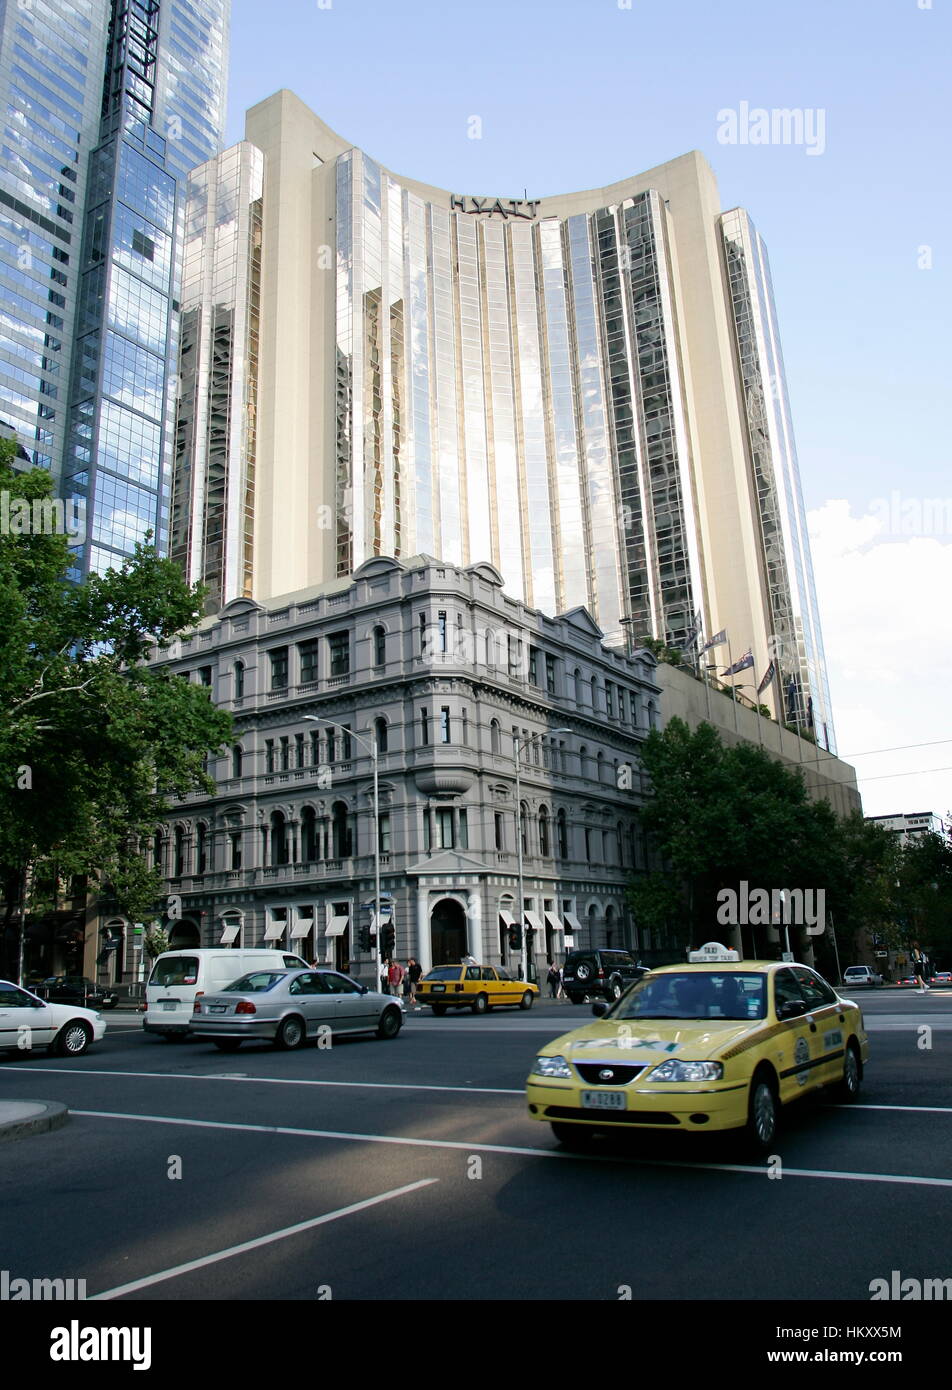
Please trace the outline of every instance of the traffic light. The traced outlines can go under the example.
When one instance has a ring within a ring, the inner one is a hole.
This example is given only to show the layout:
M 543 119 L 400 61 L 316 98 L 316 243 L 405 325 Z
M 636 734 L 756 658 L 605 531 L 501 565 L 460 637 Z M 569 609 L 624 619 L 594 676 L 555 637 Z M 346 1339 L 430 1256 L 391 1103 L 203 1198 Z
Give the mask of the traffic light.
M 508 942 L 510 951 L 520 951 L 522 944 L 520 938 L 520 932 L 518 926 L 514 925 L 508 929 Z
M 381 945 L 381 954 L 383 958 L 391 958 L 395 949 L 395 927 L 391 924 L 385 924 L 382 928 L 380 935 Z
M 360 952 L 369 953 L 371 949 L 371 934 L 369 926 L 360 926 L 358 933 L 358 940 Z

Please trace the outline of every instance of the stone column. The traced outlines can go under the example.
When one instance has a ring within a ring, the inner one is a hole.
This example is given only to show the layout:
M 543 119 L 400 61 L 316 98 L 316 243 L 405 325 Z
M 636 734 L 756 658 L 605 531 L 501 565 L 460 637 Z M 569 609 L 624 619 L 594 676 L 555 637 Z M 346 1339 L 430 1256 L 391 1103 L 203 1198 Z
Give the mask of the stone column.
M 466 907 L 467 925 L 467 951 L 481 962 L 489 957 L 483 940 L 482 917 L 482 901 L 480 888 L 467 890 L 467 903 Z
M 432 947 L 430 929 L 428 895 L 428 889 L 421 882 L 416 888 L 417 940 L 417 945 L 414 953 L 425 973 L 432 967 Z

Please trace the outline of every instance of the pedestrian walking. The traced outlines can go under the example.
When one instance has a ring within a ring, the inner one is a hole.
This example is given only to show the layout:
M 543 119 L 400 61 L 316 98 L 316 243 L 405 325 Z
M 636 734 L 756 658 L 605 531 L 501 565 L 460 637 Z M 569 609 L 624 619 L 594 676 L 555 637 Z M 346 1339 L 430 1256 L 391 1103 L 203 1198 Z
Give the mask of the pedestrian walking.
M 550 997 L 554 1000 L 558 999 L 561 989 L 561 972 L 559 968 L 555 963 L 550 961 L 547 976 L 547 980 L 550 991 Z
M 917 979 L 920 993 L 930 992 L 930 987 L 927 983 L 930 963 L 918 943 L 914 943 L 912 954 L 914 973 Z
M 380 975 L 380 989 L 382 993 L 389 994 L 389 973 L 390 959 L 385 959 L 381 962 Z
M 423 973 L 422 966 L 411 956 L 408 961 L 407 972 L 407 979 L 409 983 L 409 994 L 411 1006 L 416 1010 L 421 1008 L 416 1002 L 416 989 L 419 981 Z

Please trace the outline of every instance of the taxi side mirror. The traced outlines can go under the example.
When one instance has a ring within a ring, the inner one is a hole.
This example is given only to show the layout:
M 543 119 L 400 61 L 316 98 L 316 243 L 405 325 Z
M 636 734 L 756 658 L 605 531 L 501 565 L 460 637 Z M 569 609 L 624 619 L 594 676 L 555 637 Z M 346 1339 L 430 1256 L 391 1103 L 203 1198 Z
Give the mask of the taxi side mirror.
M 606 1002 L 602 1001 L 593 1003 L 592 1008 L 592 1014 L 596 1017 L 602 1017 L 607 1013 L 609 1006 Z
M 805 1000 L 788 1000 L 781 1003 L 778 1009 L 778 1017 L 782 1019 L 800 1016 L 808 1012 L 809 1006 Z

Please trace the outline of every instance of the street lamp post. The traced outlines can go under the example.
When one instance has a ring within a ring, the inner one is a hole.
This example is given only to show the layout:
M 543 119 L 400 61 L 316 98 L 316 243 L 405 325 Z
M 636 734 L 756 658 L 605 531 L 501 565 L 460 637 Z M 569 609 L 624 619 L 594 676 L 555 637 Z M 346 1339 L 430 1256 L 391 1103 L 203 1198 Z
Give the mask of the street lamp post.
M 514 734 L 514 756 L 516 779 L 516 826 L 518 869 L 518 904 L 520 931 L 520 940 L 525 978 L 529 980 L 528 936 L 525 919 L 523 877 L 522 813 L 521 800 L 521 753 L 523 745 L 518 732 Z M 571 732 L 567 727 L 541 731 L 526 740 L 526 746 L 547 735 L 567 734 Z
M 374 856 L 375 880 L 374 915 L 377 927 L 373 954 L 375 971 L 374 978 L 375 985 L 379 985 L 380 976 L 381 954 L 382 911 L 380 897 L 380 845 L 379 812 L 378 751 L 376 737 L 368 739 L 352 731 L 348 731 L 350 736 L 369 747 L 372 759 L 373 779 Z M 314 716 L 303 716 L 306 720 L 319 723 L 331 728 L 344 730 L 339 723 Z

